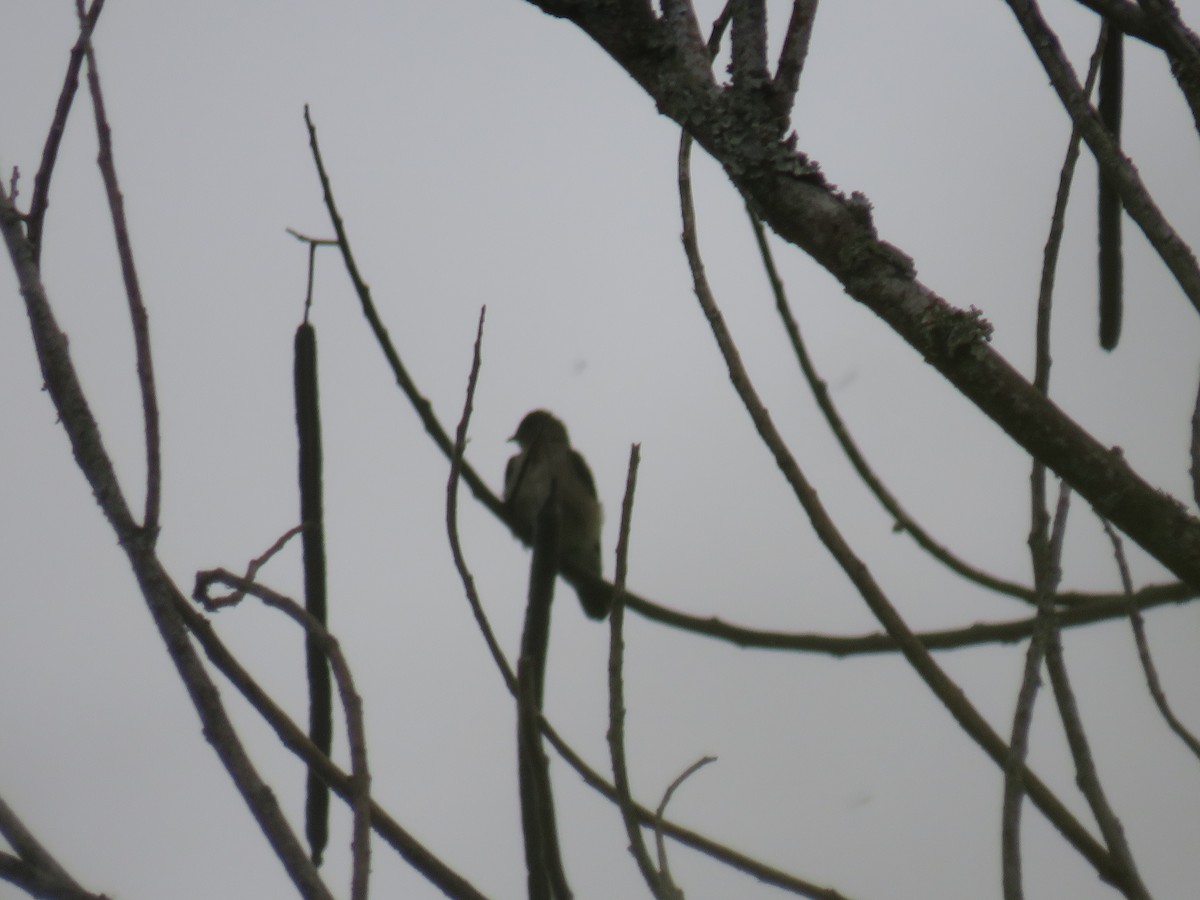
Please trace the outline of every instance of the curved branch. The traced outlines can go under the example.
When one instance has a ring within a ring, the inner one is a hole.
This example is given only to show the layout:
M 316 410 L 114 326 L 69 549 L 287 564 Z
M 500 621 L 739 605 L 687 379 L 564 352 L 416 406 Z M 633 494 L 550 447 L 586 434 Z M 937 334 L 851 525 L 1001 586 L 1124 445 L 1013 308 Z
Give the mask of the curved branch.
M 722 166 L 775 232 L 810 255 L 840 281 L 849 295 L 868 307 L 1027 452 L 1042 460 L 1100 512 L 1181 579 L 1200 589 L 1200 521 L 1188 515 L 1175 499 L 1152 488 L 1117 453 L 1105 447 L 1044 396 L 987 344 L 989 328 L 977 313 L 956 309 L 916 279 L 910 258 L 879 238 L 871 221 L 869 201 L 858 193 L 847 198 L 825 182 L 817 167 L 779 135 L 768 109 L 760 119 L 747 119 L 713 83 L 709 73 L 696 74 L 684 59 L 663 49 L 669 22 L 621 13 L 602 0 L 528 0 L 548 12 L 569 18 L 588 34 L 650 94 L 660 111 L 687 129 Z M 1121 194 L 1128 207 L 1139 201 Z
M 696 234 L 689 167 L 690 135 L 683 133 L 679 150 L 678 179 L 683 227 L 683 242 L 697 297 L 727 367 L 729 377 L 765 446 L 769 449 L 816 534 L 883 627 L 896 642 L 912 668 L 962 728 L 1002 769 L 1010 759 L 1010 748 L 954 682 L 932 658 L 872 576 L 868 568 L 847 543 L 784 442 L 743 368 L 740 356 L 709 287 L 700 256 Z M 1113 881 L 1121 876 L 1105 848 L 1080 824 L 1058 798 L 1033 772 L 1023 766 L 1021 773 L 1027 794 L 1054 826 L 1091 864 L 1103 879 Z

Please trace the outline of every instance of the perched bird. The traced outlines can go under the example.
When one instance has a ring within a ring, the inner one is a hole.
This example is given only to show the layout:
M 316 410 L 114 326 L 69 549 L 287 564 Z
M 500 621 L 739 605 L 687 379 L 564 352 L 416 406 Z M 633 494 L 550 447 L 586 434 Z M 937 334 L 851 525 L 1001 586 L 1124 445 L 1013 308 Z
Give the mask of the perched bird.
M 525 416 L 510 440 L 519 444 L 519 452 L 508 461 L 505 474 L 504 501 L 520 525 L 532 536 L 539 512 L 554 486 L 559 506 L 559 556 L 564 566 L 578 570 L 579 575 L 564 574 L 576 590 L 584 610 L 591 618 L 602 619 L 608 614 L 611 603 L 610 589 L 601 581 L 600 533 L 602 514 L 591 472 L 582 457 L 571 448 L 566 428 L 556 417 L 544 410 L 535 410 Z

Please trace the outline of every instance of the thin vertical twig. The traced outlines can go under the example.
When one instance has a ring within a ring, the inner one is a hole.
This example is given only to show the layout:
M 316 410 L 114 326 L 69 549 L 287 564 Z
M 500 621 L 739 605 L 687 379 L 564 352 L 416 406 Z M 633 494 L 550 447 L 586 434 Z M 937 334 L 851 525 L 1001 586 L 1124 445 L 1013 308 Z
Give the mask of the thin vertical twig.
M 517 679 L 497 639 L 483 608 L 473 576 L 467 564 L 458 531 L 458 487 L 464 468 L 463 456 L 472 408 L 475 389 L 481 364 L 481 344 L 486 312 L 485 307 L 481 307 L 463 411 L 458 424 L 450 458 L 450 471 L 447 485 L 446 520 L 448 539 L 453 559 L 474 617 L 487 646 L 510 694 L 517 696 Z
M 1027 754 L 1034 707 L 1040 684 L 1040 674 L 1050 627 L 1059 628 L 1059 619 L 1048 615 L 1056 603 L 1058 579 L 1049 577 L 1059 568 L 1058 556 L 1051 552 L 1046 509 L 1045 465 L 1035 458 L 1031 465 L 1030 484 L 1031 525 L 1030 544 L 1034 562 L 1035 597 L 1038 609 L 1025 662 L 1010 734 L 1010 755 L 1005 767 L 1005 780 L 1001 816 L 1002 884 L 1005 900 L 1019 900 L 1023 896 L 1020 838 L 1020 823 L 1024 789 L 1022 770 Z M 1081 144 L 1079 129 L 1073 125 L 1060 175 L 1049 231 L 1043 254 L 1035 328 L 1035 369 L 1033 385 L 1042 395 L 1048 395 L 1052 362 L 1050 338 L 1054 288 L 1068 202 Z M 1096 80 L 1108 32 L 1102 27 L 1088 70 L 1084 91 L 1090 96 Z
M 624 645 L 623 632 L 624 608 L 624 587 L 627 571 L 628 545 L 638 466 L 640 462 L 640 445 L 632 444 L 630 452 L 616 555 L 615 586 L 610 621 L 610 642 L 608 666 L 609 710 L 608 741 L 613 774 L 613 781 L 623 822 L 629 841 L 629 848 L 646 883 L 655 897 L 663 900 L 672 896 L 650 857 L 634 808 L 630 788 L 625 747 L 625 716 L 623 674 Z
M 161 503 L 161 443 L 158 404 L 154 377 L 147 311 L 143 301 L 133 255 L 121 190 L 118 182 L 112 150 L 111 131 L 105 109 L 94 48 L 91 41 L 87 15 L 84 10 L 83 0 L 75 0 L 82 35 L 87 35 L 83 42 L 88 67 L 87 78 L 92 99 L 99 147 L 98 162 L 107 196 L 127 298 L 134 340 L 136 365 L 144 419 L 146 467 L 146 493 L 142 526 L 152 546 L 157 537 Z

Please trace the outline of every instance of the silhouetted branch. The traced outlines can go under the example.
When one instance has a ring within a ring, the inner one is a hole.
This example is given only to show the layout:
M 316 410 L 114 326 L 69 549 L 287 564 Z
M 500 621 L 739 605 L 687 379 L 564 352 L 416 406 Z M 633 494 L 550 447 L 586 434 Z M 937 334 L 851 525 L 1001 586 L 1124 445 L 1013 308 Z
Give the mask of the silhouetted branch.
M 0 855 L 0 878 L 17 885 L 35 897 L 56 900 L 103 900 L 96 895 L 84 890 L 34 836 L 4 800 L 0 797 L 0 834 L 19 856 Z
M 774 78 L 772 103 L 776 115 L 782 117 L 790 115 L 798 88 L 806 59 L 818 5 L 818 0 L 793 0 L 792 14 L 787 27 Z
M 1035 592 L 1029 587 L 994 576 L 963 561 L 938 542 L 909 514 L 877 475 L 858 447 L 831 398 L 825 382 L 815 368 L 791 308 L 761 221 L 748 205 L 747 212 L 783 326 L 809 388 L 842 451 L 860 478 L 880 503 L 895 518 L 895 530 L 908 533 L 920 547 L 945 566 L 968 580 L 1000 593 L 1033 602 Z
M 157 538 L 161 503 L 161 443 L 158 404 L 154 378 L 147 312 L 142 297 L 112 151 L 111 131 L 105 110 L 94 49 L 90 40 L 91 27 L 82 0 L 75 0 L 84 40 L 84 50 L 88 64 L 87 77 L 93 105 L 99 149 L 98 162 L 109 205 L 118 255 L 126 291 L 134 342 L 136 364 L 145 430 L 146 484 L 145 506 L 142 526 L 152 547 Z
M 39 265 L 42 248 L 42 238 L 49 201 L 49 191 L 53 173 L 66 124 L 78 86 L 78 76 L 90 38 L 104 5 L 104 0 L 93 0 L 82 21 L 79 35 L 70 53 L 69 61 L 51 125 L 48 131 L 41 161 L 34 180 L 34 187 L 27 218 L 27 235 L 33 250 L 34 265 Z
M 76 460 L 128 558 L 130 566 L 165 645 L 203 725 L 204 732 L 285 869 L 304 897 L 325 899 L 330 896 L 278 806 L 274 796 L 257 773 L 223 707 L 220 697 L 187 637 L 179 609 L 187 604 L 154 552 L 152 535 L 134 521 L 74 368 L 65 334 L 60 330 L 49 303 L 34 259 L 35 253 L 21 227 L 22 218 L 0 184 L 0 226 L 19 281 L 46 390 L 68 435 Z
M 707 282 L 698 247 L 689 173 L 690 136 L 686 133 L 681 137 L 678 178 L 683 224 L 683 242 L 698 299 L 728 369 L 729 376 L 763 442 L 767 446 L 822 543 L 858 591 L 873 614 L 899 646 L 907 661 L 968 735 L 1002 768 L 1008 763 L 1009 747 L 927 652 L 840 533 L 784 443 L 748 377 Z M 1100 876 L 1106 880 L 1117 877 L 1107 853 L 1045 785 L 1027 767 L 1023 773 L 1027 794 L 1061 834 L 1093 865 Z
M 1108 802 L 1092 755 L 1067 671 L 1059 632 L 1054 624 L 1054 610 L 1048 602 L 1042 612 L 1049 622 L 1045 644 L 1045 661 L 1076 772 L 1075 780 L 1093 812 L 1116 868 L 1116 885 L 1130 900 L 1149 900 L 1150 895 L 1142 882 L 1119 820 Z M 1055 517 L 1055 532 L 1051 537 L 1049 558 L 1056 569 L 1061 553 L 1062 529 L 1065 521 L 1068 494 L 1064 486 Z M 1053 576 L 1049 576 L 1047 594 L 1052 591 Z
M 807 253 L 841 283 L 850 297 L 864 304 L 1031 455 L 1041 459 L 1105 516 L 1182 580 L 1200 587 L 1200 522 L 1136 474 L 1123 457 L 1102 444 L 1043 396 L 988 344 L 990 327 L 978 311 L 957 309 L 917 280 L 911 258 L 877 236 L 868 198 L 856 192 L 848 196 L 831 187 L 814 164 L 768 122 L 761 127 L 738 120 L 726 91 L 713 85 L 710 70 L 663 49 L 673 38 L 671 23 L 654 20 L 648 8 L 637 11 L 600 0 L 528 0 L 535 6 L 573 21 L 614 58 L 653 99 L 659 111 L 687 130 L 715 159 L 778 235 Z M 1172 264 L 1200 284 L 1200 272 L 1185 252 Z M 1122 200 L 1132 214 L 1138 201 L 1122 190 Z
M 610 625 L 610 643 L 608 667 L 609 711 L 608 741 L 615 789 L 622 818 L 629 841 L 629 849 L 647 886 L 658 900 L 667 900 L 677 895 L 664 880 L 650 858 L 637 818 L 630 790 L 625 747 L 625 715 L 623 673 L 624 641 L 623 637 L 624 603 L 623 591 L 626 578 L 629 536 L 640 451 L 639 444 L 631 447 L 620 521 Z
M 235 589 L 237 597 L 254 596 L 271 608 L 279 610 L 305 630 L 307 642 L 319 649 L 327 661 L 336 682 L 346 718 L 347 736 L 351 760 L 351 772 L 348 786 L 354 819 L 352 845 L 352 898 L 365 898 L 369 876 L 370 780 L 361 697 L 356 690 L 350 670 L 339 643 L 320 620 L 292 598 L 223 569 L 214 569 L 197 573 L 193 597 L 210 609 L 230 605 L 219 600 L 214 603 L 210 597 L 211 586 L 219 584 Z M 328 754 L 314 739 L 309 741 L 322 757 Z M 310 766 L 310 773 L 317 777 L 319 769 Z
M 208 619 L 181 600 L 179 610 L 190 632 L 200 644 L 210 662 L 220 671 L 273 730 L 283 746 L 292 752 L 308 767 L 317 771 L 341 799 L 353 806 L 359 794 L 351 776 L 343 771 L 315 746 L 304 731 L 278 705 L 246 671 L 221 640 Z M 448 896 L 465 900 L 484 900 L 484 896 L 419 842 L 394 820 L 385 810 L 372 800 L 369 808 L 372 828 L 405 860 Z M 201 602 L 224 603 L 226 598 L 214 598 L 207 593 Z M 245 597 L 246 591 L 235 590 L 229 599 Z M 250 585 L 253 579 L 240 578 L 234 584 Z M 207 591 L 214 582 L 202 585 Z
M 1160 713 L 1169 726 L 1195 756 L 1200 760 L 1200 742 L 1177 717 L 1169 705 L 1150 651 L 1143 618 L 1136 607 L 1131 605 L 1128 613 L 1139 657 L 1150 693 Z M 1120 537 L 1106 521 L 1100 520 L 1104 530 L 1111 543 L 1122 583 L 1128 592 L 1131 588 L 1132 580 Z
M 1087 99 L 1057 38 L 1042 17 L 1035 0 L 1007 0 L 1064 106 L 1090 149 L 1109 184 L 1116 189 L 1125 208 L 1167 266 L 1194 307 L 1200 312 L 1200 267 L 1190 249 L 1158 209 L 1131 162 L 1122 154 L 1119 146 Z
M 713 756 L 704 756 L 692 764 L 673 780 L 666 790 L 655 812 L 655 818 L 654 827 L 658 862 L 663 882 L 669 889 L 679 891 L 675 887 L 669 871 L 669 865 L 663 837 L 662 824 L 667 807 L 674 793 L 684 781 L 701 768 L 718 760 Z M 681 897 L 683 892 L 678 892 Z

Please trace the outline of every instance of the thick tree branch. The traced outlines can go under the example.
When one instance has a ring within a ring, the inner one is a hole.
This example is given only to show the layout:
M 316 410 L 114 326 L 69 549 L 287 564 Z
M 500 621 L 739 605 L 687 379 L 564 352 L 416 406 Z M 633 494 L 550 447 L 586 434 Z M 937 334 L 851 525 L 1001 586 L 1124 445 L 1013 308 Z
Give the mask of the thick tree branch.
M 651 17 L 620 14 L 599 0 L 563 3 L 552 0 L 530 0 L 549 13 L 568 17 L 594 39 L 648 92 L 662 112 L 686 128 L 724 168 L 733 181 L 754 204 L 757 212 L 781 237 L 807 252 L 841 282 L 848 294 L 868 307 L 1030 454 L 1042 460 L 1102 514 L 1184 581 L 1200 587 L 1200 522 L 1188 515 L 1176 500 L 1155 490 L 1134 472 L 1118 451 L 1107 449 L 1046 398 L 987 344 L 988 327 L 978 314 L 954 308 L 915 278 L 911 260 L 876 235 L 866 197 L 841 195 L 823 180 L 816 168 L 781 139 L 772 122 L 749 122 L 732 111 L 728 96 L 713 84 L 709 71 L 697 72 L 664 42 L 664 23 Z

